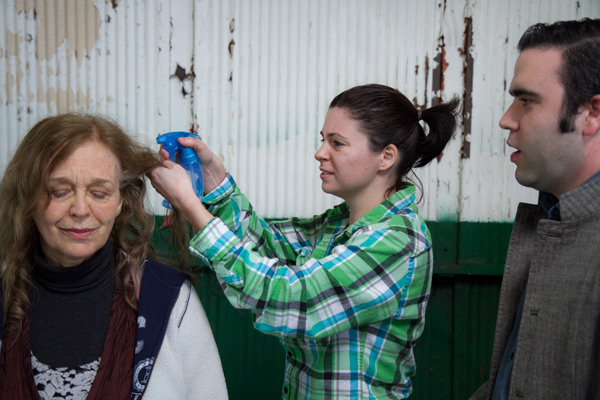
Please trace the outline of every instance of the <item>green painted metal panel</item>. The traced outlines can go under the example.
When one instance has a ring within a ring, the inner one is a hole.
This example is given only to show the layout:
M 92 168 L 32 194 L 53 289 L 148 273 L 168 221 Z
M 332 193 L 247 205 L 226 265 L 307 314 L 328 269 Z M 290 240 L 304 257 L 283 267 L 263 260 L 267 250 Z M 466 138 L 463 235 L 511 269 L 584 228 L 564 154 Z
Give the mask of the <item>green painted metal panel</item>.
M 447 279 L 434 275 L 431 298 L 430 298 L 426 315 L 426 324 L 425 329 L 415 348 L 415 354 L 417 366 L 416 374 L 413 380 L 414 391 L 411 398 L 424 399 L 449 399 L 452 391 L 452 340 L 453 336 L 452 303 L 452 285 L 449 285 Z
M 435 272 L 439 274 L 460 275 L 502 275 L 506 253 L 513 223 L 499 222 L 482 223 L 474 222 L 429 222 L 428 225 L 431 231 L 434 248 Z
M 512 224 L 508 223 L 440 222 L 428 222 L 433 238 L 435 264 L 432 291 L 426 315 L 426 328 L 416 347 L 417 371 L 413 380 L 414 392 L 410 399 L 467 399 L 488 376 L 502 271 Z M 278 340 L 253 329 L 251 312 L 234 309 L 225 298 L 213 273 L 205 267 L 196 267 L 195 285 L 207 314 L 219 349 L 231 399 L 276 399 L 281 397 L 285 356 Z M 158 251 L 177 260 L 165 230 L 156 229 L 153 242 Z M 161 219 L 157 216 L 157 227 Z

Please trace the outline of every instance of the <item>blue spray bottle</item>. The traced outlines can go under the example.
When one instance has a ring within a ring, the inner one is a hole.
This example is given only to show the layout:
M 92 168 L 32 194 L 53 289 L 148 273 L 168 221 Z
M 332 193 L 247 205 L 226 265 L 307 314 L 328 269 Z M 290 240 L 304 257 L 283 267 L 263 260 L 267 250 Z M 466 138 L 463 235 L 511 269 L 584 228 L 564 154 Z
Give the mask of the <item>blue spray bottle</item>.
M 200 162 L 194 149 L 181 145 L 178 141 L 178 137 L 189 137 L 200 138 L 195 134 L 187 132 L 176 131 L 162 134 L 156 138 L 157 144 L 162 144 L 164 149 L 169 153 L 170 161 L 177 162 L 187 171 L 192 183 L 193 188 L 198 198 L 202 200 L 204 189 L 203 176 Z M 167 208 L 172 209 L 171 205 L 165 200 L 161 203 Z

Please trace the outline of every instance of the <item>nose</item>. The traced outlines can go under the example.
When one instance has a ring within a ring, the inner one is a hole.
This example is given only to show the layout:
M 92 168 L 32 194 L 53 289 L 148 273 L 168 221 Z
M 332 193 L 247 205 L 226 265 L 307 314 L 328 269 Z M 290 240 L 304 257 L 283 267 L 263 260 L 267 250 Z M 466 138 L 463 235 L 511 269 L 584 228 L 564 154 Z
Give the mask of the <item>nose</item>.
M 73 198 L 73 199 L 69 212 L 72 217 L 81 217 L 89 215 L 90 209 L 86 194 L 82 193 L 77 193 Z
M 501 118 L 499 122 L 499 126 L 504 129 L 511 130 L 509 131 L 514 131 L 518 130 L 519 125 L 514 115 L 514 106 L 513 108 L 514 102 L 505 112 L 503 116 Z
M 317 161 L 322 161 L 326 159 L 327 157 L 327 152 L 325 148 L 325 143 L 323 143 L 316 152 L 314 156 Z

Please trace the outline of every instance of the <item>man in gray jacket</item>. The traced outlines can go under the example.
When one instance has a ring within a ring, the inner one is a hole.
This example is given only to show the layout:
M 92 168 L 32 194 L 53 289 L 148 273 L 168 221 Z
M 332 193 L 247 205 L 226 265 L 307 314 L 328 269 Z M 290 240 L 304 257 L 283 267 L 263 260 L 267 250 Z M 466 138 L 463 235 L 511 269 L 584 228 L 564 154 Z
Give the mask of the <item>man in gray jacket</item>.
M 515 150 L 509 158 L 516 164 L 516 179 L 520 184 L 540 190 L 539 205 L 519 204 L 508 251 L 499 305 L 489 381 L 474 394 L 472 399 L 600 399 L 600 20 L 585 20 L 532 25 L 519 40 L 519 53 L 509 91 L 515 99 L 499 122 L 509 133 L 507 145 Z

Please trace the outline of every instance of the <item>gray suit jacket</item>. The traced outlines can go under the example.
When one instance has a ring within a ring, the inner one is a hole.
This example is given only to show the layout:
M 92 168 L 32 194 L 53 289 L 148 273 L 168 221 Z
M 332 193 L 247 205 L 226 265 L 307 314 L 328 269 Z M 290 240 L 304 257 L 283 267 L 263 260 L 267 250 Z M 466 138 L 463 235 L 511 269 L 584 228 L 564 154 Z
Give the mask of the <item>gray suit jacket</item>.
M 600 399 L 600 177 L 597 177 L 560 197 L 561 221 L 548 220 L 540 206 L 525 204 L 519 206 L 509 246 L 499 303 L 494 346 L 491 363 L 489 385 L 485 385 L 474 394 L 472 399 L 491 399 L 499 365 L 512 329 L 521 293 L 527 282 L 527 287 L 511 381 L 509 399 Z

